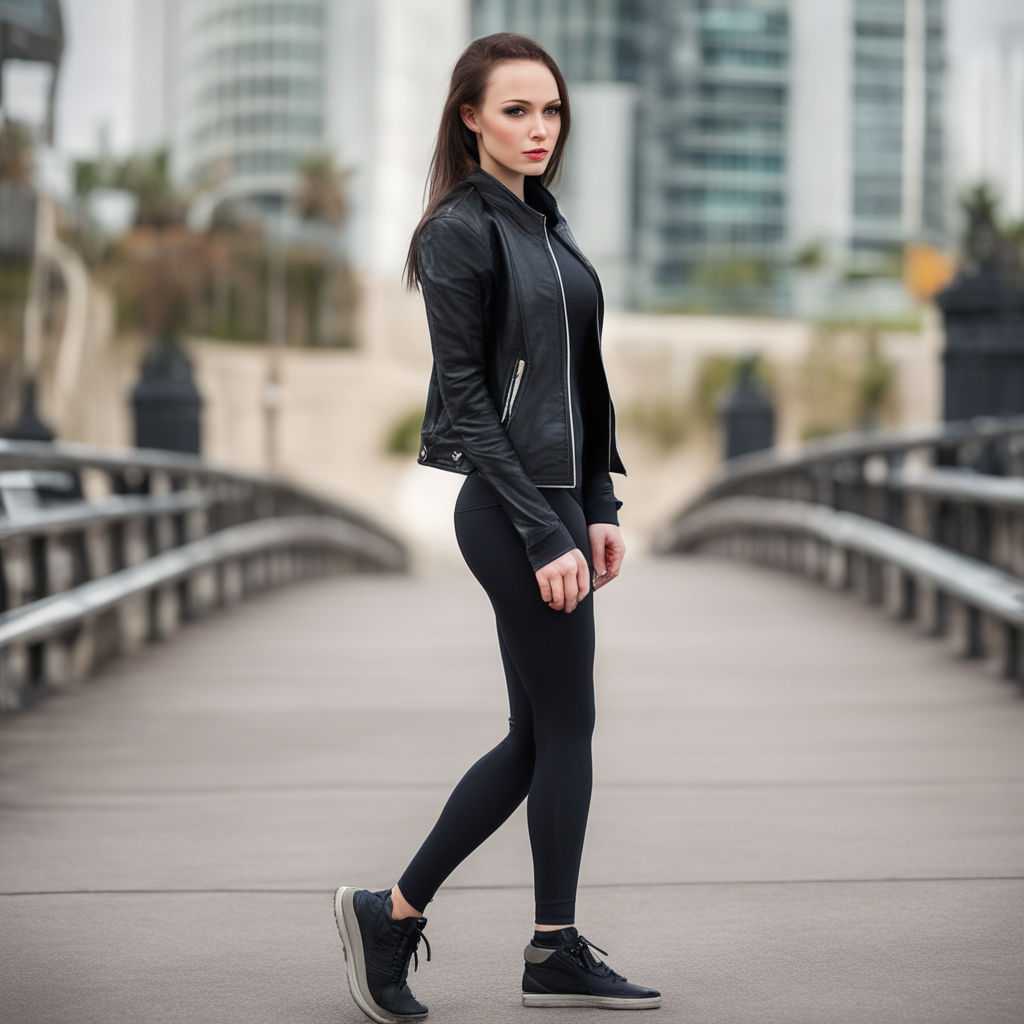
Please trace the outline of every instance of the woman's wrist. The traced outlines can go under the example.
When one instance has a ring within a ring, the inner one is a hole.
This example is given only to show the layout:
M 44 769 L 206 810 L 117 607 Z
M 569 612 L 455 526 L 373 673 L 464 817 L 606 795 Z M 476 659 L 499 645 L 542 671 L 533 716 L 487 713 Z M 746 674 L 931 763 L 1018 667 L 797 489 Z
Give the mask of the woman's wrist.
M 567 528 L 561 523 L 528 549 L 527 553 L 532 568 L 534 572 L 570 551 L 577 546 Z
M 616 504 L 614 500 L 609 502 L 599 502 L 588 505 L 585 510 L 585 518 L 588 525 L 599 523 L 604 523 L 619 526 Z

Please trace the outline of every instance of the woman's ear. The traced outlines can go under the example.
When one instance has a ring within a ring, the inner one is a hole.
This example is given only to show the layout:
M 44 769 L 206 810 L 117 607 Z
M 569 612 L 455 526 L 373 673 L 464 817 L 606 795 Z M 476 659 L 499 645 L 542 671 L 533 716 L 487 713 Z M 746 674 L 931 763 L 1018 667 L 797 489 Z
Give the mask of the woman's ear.
M 470 104 L 463 104 L 460 108 L 460 115 L 464 124 L 475 133 L 479 133 L 481 130 L 477 122 L 477 116 L 475 108 Z

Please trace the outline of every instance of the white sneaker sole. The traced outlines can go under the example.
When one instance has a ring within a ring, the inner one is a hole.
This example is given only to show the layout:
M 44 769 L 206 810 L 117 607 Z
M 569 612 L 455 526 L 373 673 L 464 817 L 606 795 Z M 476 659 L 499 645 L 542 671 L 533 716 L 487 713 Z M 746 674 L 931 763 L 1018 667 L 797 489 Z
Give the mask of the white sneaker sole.
M 373 999 L 367 983 L 362 938 L 354 908 L 353 897 L 357 887 L 338 887 L 334 895 L 334 913 L 345 956 L 348 982 L 354 1001 L 367 1016 L 378 1024 L 402 1024 L 407 1021 L 423 1020 L 428 1014 L 396 1015 L 379 1006 Z
M 632 999 L 581 994 L 551 994 L 522 992 L 522 1002 L 524 1006 L 545 1007 L 576 1007 L 585 1006 L 619 1010 L 635 1010 L 655 1008 L 661 1005 L 661 996 Z

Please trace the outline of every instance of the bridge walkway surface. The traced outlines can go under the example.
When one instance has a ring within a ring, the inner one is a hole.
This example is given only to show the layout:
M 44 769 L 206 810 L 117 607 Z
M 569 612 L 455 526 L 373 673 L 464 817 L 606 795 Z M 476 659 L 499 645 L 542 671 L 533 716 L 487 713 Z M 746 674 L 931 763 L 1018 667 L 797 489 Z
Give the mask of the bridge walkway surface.
M 631 560 L 621 578 L 596 593 L 598 626 L 595 785 L 579 890 L 577 924 L 622 974 L 664 993 L 651 1019 L 708 1024 L 945 1024 L 1021 1024 L 1024 1002 L 1024 700 L 995 673 L 851 597 L 778 572 L 705 556 Z M 505 735 L 508 712 L 491 607 L 469 572 L 449 577 L 353 576 L 324 579 L 272 591 L 185 627 L 175 639 L 122 658 L 84 684 L 0 721 L 0 1018 L 5 1024 L 357 1022 L 365 1019 L 348 995 L 330 899 L 337 884 L 382 888 L 394 883 L 466 767 Z M 607 1019 L 601 1010 L 523 1008 L 520 1001 L 522 950 L 532 931 L 532 869 L 524 806 L 457 869 L 428 909 L 431 956 L 409 979 L 437 1023 Z

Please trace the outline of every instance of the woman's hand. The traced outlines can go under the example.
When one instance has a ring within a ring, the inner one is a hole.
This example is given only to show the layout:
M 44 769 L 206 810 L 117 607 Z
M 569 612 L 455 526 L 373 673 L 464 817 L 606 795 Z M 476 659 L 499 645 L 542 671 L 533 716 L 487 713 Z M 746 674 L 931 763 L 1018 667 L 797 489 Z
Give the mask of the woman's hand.
M 552 609 L 571 613 L 590 590 L 590 569 L 583 554 L 577 547 L 541 567 L 535 574 L 539 585 L 542 598 Z
M 625 549 L 619 526 L 605 523 L 595 523 L 588 526 L 588 533 L 595 572 L 594 591 L 618 576 L 624 555 Z

